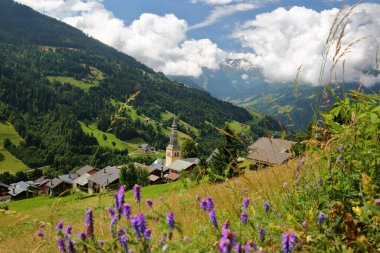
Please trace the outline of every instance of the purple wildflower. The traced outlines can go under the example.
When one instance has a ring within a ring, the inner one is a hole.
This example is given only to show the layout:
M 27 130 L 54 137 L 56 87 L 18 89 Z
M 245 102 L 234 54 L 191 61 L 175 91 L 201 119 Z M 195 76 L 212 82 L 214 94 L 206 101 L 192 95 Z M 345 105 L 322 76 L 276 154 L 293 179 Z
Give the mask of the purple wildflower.
M 66 232 L 64 233 L 68 234 L 71 234 L 72 232 L 72 226 L 70 225 L 66 227 Z
M 243 253 L 244 247 L 244 246 L 240 244 L 236 244 L 234 248 L 234 251 L 238 253 Z
M 73 243 L 69 238 L 67 244 L 68 253 L 75 253 L 76 251 L 76 250 Z
M 337 163 L 341 160 L 341 156 L 339 154 L 336 159 L 336 163 Z
M 97 242 L 100 247 L 104 246 L 104 241 L 102 240 L 97 240 Z
M 247 188 L 243 188 L 242 192 L 244 195 L 247 194 L 248 190 Z
M 173 229 L 175 224 L 174 215 L 171 211 L 169 212 L 168 213 L 166 219 L 170 228 Z
M 257 244 L 253 242 L 250 241 L 246 243 L 245 249 L 245 253 L 247 253 L 256 252 L 257 250 Z
M 57 231 L 61 231 L 62 230 L 64 225 L 64 221 L 62 220 L 60 220 L 57 225 L 56 228 Z
M 116 214 L 112 219 L 110 223 L 110 229 L 112 230 L 113 229 L 115 224 L 118 220 L 118 218 Z
M 308 225 L 306 221 L 303 221 L 302 224 L 302 225 L 305 229 Z
M 86 237 L 86 233 L 84 232 L 80 232 L 79 234 L 78 232 L 78 237 L 81 241 L 85 241 L 87 236 Z
M 210 210 L 212 211 L 209 211 L 209 216 L 211 221 L 215 228 L 216 229 L 218 229 L 218 224 L 214 210 Z
M 41 229 L 45 227 L 47 225 L 43 224 L 42 224 L 38 227 Z
M 270 203 L 271 202 L 267 201 L 264 203 L 264 207 L 266 213 L 267 212 L 269 211 Z
M 127 253 L 133 253 L 135 252 L 131 249 L 127 251 L 129 252 Z
M 237 242 L 237 235 L 229 229 L 223 229 L 222 232 L 222 238 L 227 239 L 229 240 L 232 246 L 236 244 Z
M 261 241 L 264 241 L 266 236 L 266 228 L 264 227 L 260 229 L 259 230 L 259 237 Z
M 157 222 L 159 221 L 159 217 L 155 217 L 154 220 L 154 222 L 158 223 Z
M 207 201 L 203 199 L 200 201 L 200 205 L 203 211 L 206 212 L 207 208 Z
M 339 150 L 341 153 L 344 149 L 344 146 L 342 145 L 339 146 Z
M 248 207 L 250 202 L 250 198 L 245 198 L 243 201 L 243 210 L 245 211 Z
M 375 205 L 379 207 L 380 207 L 380 198 L 375 200 Z
M 110 217 L 113 218 L 115 215 L 115 211 L 111 206 L 109 209 L 108 207 L 108 212 Z
M 57 240 L 57 244 L 59 251 L 64 252 L 66 252 L 66 246 L 63 238 L 59 237 Z
M 114 196 L 115 208 L 117 210 L 119 210 L 119 204 L 118 206 L 119 201 L 118 203 L 118 197 L 117 193 L 114 193 L 113 198 Z
M 231 241 L 230 240 L 225 238 L 221 238 L 219 242 L 219 248 L 220 252 L 225 253 L 230 253 L 232 249 Z
M 125 190 L 124 186 L 120 186 L 117 196 L 117 201 L 119 209 L 120 208 L 123 206 L 124 202 L 124 194 Z
M 141 186 L 137 184 L 135 184 L 133 188 L 134 198 L 136 203 L 139 203 L 141 199 Z
M 229 223 L 228 222 L 227 220 L 226 222 L 224 222 L 222 226 L 222 230 L 227 229 L 231 228 L 230 227 Z
M 284 253 L 291 253 L 293 250 L 296 237 L 296 235 L 292 232 L 287 232 L 283 234 L 282 239 L 282 249 Z
M 244 211 L 242 212 L 240 217 L 243 224 L 247 224 L 248 218 L 248 216 L 247 212 Z
M 137 215 L 131 218 L 131 224 L 133 228 L 135 235 L 139 238 L 143 236 L 146 230 L 145 216 L 142 214 L 137 214 Z
M 93 217 L 92 208 L 89 208 L 86 212 L 86 216 L 85 220 L 87 231 L 87 236 L 93 240 L 94 240 L 94 232 Z
M 207 200 L 207 207 L 209 211 L 212 211 L 214 208 L 214 202 L 213 198 L 209 197 L 208 196 L 206 202 Z
M 317 181 L 317 185 L 320 187 L 322 187 L 323 182 L 322 179 L 318 179 Z
M 36 235 L 40 237 L 41 238 L 45 238 L 45 234 L 44 233 L 40 231 L 36 231 Z
M 201 200 L 200 196 L 198 195 L 197 194 L 196 198 L 199 203 Z
M 151 208 L 153 205 L 153 201 L 150 199 L 146 200 L 146 202 L 147 206 Z
M 150 240 L 151 238 L 151 233 L 152 233 L 150 229 L 146 229 L 146 231 L 144 233 L 144 237 L 146 240 Z
M 124 234 L 120 236 L 120 242 L 122 249 L 127 250 L 128 248 L 127 239 L 125 234 Z
M 124 203 L 123 206 L 122 211 L 123 209 L 123 214 L 127 220 L 129 220 L 131 215 L 131 206 L 128 204 Z
M 117 231 L 117 234 L 120 236 L 124 234 L 125 234 L 125 232 L 123 228 L 119 228 Z
M 301 164 L 304 164 L 305 162 L 305 157 L 302 157 L 301 160 Z
M 324 221 L 326 217 L 324 213 L 322 212 L 321 211 L 318 217 L 318 224 L 321 225 Z
M 191 240 L 190 239 L 188 236 L 184 236 L 183 238 L 184 242 L 189 243 L 190 243 Z
M 160 246 L 164 244 L 166 241 L 167 237 L 167 233 L 163 233 L 163 236 L 159 238 L 159 244 Z

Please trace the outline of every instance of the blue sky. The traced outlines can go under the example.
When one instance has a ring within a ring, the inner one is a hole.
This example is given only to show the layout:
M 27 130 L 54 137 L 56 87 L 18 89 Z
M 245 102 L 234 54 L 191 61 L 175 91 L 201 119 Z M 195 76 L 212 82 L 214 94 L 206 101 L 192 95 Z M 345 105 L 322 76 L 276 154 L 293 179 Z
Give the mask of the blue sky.
M 205 69 L 216 71 L 224 65 L 248 70 L 243 80 L 249 80 L 249 70 L 255 69 L 261 72 L 267 82 L 284 83 L 292 81 L 301 65 L 300 82 L 317 85 L 319 69 L 323 59 L 322 55 L 331 25 L 337 14 L 341 19 L 355 1 L 349 1 L 342 14 L 337 11 L 343 5 L 343 0 L 311 0 L 307 1 L 273 0 L 266 1 L 254 0 L 14 0 L 31 7 L 40 12 L 58 19 L 81 30 L 87 34 L 133 57 L 154 69 L 169 75 L 199 77 Z M 348 50 L 335 64 L 336 77 L 342 79 L 342 63 L 345 62 L 345 81 L 359 81 L 369 85 L 380 82 L 380 76 L 370 76 L 366 73 L 370 69 L 375 69 L 376 48 L 380 43 L 380 1 L 367 0 L 360 3 L 343 23 L 348 22 L 341 48 Z M 327 70 L 334 66 L 332 58 L 335 52 L 328 53 Z M 350 43 L 364 37 L 368 37 L 351 47 Z M 334 46 L 337 42 L 336 36 L 330 43 Z

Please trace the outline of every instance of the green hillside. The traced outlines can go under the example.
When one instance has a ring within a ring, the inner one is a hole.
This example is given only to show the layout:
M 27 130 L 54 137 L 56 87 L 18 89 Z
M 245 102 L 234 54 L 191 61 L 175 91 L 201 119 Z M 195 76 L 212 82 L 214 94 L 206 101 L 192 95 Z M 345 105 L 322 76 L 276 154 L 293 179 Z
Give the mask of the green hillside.
M 3 147 L 4 141 L 6 139 L 8 139 L 15 143 L 19 144 L 22 140 L 22 139 L 11 124 L 7 122 L 1 122 L 0 120 L 0 173 L 7 171 L 13 173 L 24 170 L 28 168 L 24 163 L 15 157 L 8 151 Z

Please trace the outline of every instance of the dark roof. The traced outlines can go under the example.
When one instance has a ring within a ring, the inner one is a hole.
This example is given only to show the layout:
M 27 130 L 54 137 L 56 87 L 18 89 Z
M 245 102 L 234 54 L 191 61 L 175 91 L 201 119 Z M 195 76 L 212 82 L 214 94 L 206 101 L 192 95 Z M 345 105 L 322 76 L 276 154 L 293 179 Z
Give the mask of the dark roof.
M 113 183 L 114 182 L 119 179 L 119 170 L 116 166 L 110 167 L 112 166 L 108 166 L 103 169 L 99 171 L 90 177 L 89 176 L 88 181 L 91 181 L 97 184 L 102 186 L 106 186 Z
M 84 174 L 89 172 L 90 171 L 95 169 L 95 168 L 89 165 L 86 165 L 82 167 L 77 170 L 76 173 L 77 174 L 80 176 L 82 176 Z
M 13 196 L 16 196 L 23 192 L 33 192 L 30 189 L 31 185 L 26 182 L 22 181 L 15 183 L 11 184 L 11 186 L 7 189 L 9 189 L 8 193 Z
M 52 188 L 53 189 L 63 183 L 64 181 L 58 178 L 56 178 L 49 180 L 49 181 L 46 186 L 49 188 Z
M 201 161 L 197 158 L 185 158 L 180 160 L 185 161 L 193 164 L 197 164 Z
M 281 164 L 290 158 L 291 154 L 287 152 L 290 148 L 295 142 L 286 140 L 262 137 L 260 138 L 253 144 L 248 147 L 249 154 L 248 154 L 247 158 L 253 160 L 263 163 L 270 164 Z
M 6 188 L 9 188 L 10 186 L 0 182 L 0 186 L 2 186 Z
M 33 184 L 36 186 L 40 186 L 50 181 L 49 180 L 49 179 L 46 178 L 46 176 L 43 176 L 33 181 Z
M 165 178 L 169 180 L 174 181 L 178 180 L 180 177 L 180 175 L 176 173 L 171 172 L 171 173 L 164 175 Z
M 135 162 L 134 165 L 136 167 L 138 167 L 144 169 L 150 174 L 155 171 L 157 171 L 155 170 L 161 171 L 160 169 L 156 167 L 150 166 L 143 164 Z
M 73 184 L 74 179 L 78 178 L 78 174 L 68 174 L 66 175 L 61 175 L 57 177 L 66 183 L 71 184 Z

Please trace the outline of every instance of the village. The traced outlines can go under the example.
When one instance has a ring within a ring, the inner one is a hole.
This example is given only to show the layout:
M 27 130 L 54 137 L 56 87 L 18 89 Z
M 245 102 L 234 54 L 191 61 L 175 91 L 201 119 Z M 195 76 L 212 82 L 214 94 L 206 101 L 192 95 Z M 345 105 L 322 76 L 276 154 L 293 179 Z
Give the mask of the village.
M 90 194 L 102 193 L 108 190 L 117 189 L 120 185 L 120 168 L 126 165 L 107 166 L 101 170 L 89 165 L 85 165 L 72 173 L 63 175 L 50 179 L 45 176 L 43 176 L 32 181 L 22 181 L 8 185 L 0 182 L 0 203 L 5 203 L 43 195 L 58 196 L 72 192 L 82 192 Z M 166 149 L 166 159 L 158 158 L 150 165 L 135 162 L 133 166 L 147 171 L 150 184 L 160 184 L 173 182 L 179 180 L 183 172 L 189 172 L 199 164 L 200 159 L 196 158 L 181 158 L 181 148 L 178 142 L 178 136 L 176 120 L 174 118 L 171 130 L 170 141 Z M 263 166 L 269 166 L 282 164 L 290 159 L 292 155 L 290 148 L 295 142 L 282 139 L 262 137 L 248 147 L 248 154 L 246 158 L 238 158 L 241 162 L 246 160 L 259 163 Z M 211 158 L 220 151 L 215 149 L 206 162 L 210 162 Z M 146 149 L 148 145 L 143 145 L 142 149 Z

